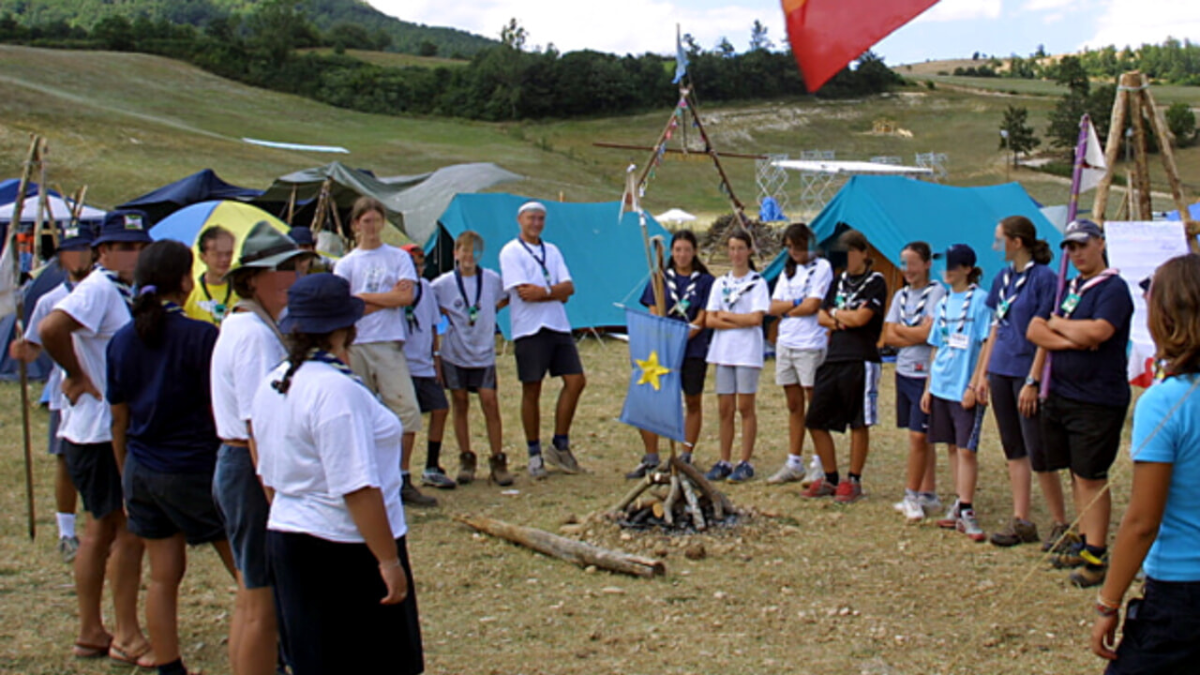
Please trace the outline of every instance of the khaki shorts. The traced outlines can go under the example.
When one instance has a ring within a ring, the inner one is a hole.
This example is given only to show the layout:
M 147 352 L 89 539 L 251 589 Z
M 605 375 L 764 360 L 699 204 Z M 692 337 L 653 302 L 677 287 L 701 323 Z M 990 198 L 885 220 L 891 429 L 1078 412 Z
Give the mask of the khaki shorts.
M 804 388 L 812 388 L 814 384 L 816 371 L 823 362 L 825 357 L 825 349 L 799 349 L 783 346 L 779 346 L 776 351 L 776 384 L 780 386 L 798 385 Z
M 416 433 L 422 429 L 422 419 L 415 390 L 401 342 L 376 342 L 363 344 L 354 344 L 349 347 L 350 367 L 364 382 L 371 391 L 378 394 L 383 404 L 395 413 L 401 422 L 404 433 Z

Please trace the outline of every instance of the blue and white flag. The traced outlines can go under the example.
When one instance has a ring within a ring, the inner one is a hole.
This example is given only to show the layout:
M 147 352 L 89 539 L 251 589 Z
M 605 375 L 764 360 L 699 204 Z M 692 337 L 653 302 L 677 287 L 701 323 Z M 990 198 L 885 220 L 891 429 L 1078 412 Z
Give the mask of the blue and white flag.
M 682 442 L 685 440 L 681 371 L 690 330 L 689 325 L 682 321 L 668 319 L 626 308 L 626 319 L 629 338 L 631 377 L 626 400 L 620 417 L 621 421 L 647 431 Z
M 678 84 L 686 74 L 689 63 L 688 57 L 683 45 L 679 26 L 677 24 L 677 43 L 676 66 L 675 75 L 673 80 L 673 84 Z

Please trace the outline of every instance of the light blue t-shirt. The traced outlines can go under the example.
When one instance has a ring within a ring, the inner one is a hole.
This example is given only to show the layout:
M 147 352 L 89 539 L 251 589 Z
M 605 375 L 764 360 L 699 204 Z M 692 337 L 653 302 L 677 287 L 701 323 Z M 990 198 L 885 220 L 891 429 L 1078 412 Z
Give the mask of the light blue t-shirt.
M 1156 580 L 1172 582 L 1200 582 L 1200 493 L 1196 486 L 1200 484 L 1200 386 L 1190 393 L 1198 375 L 1185 375 L 1168 378 L 1148 389 L 1137 401 L 1134 414 L 1131 453 L 1135 462 L 1169 463 L 1173 465 L 1166 505 L 1158 534 L 1144 562 L 1146 574 Z
M 969 290 L 958 293 L 950 293 L 941 300 L 934 312 L 934 322 L 927 342 L 938 350 L 931 367 L 930 393 L 940 398 L 953 401 L 960 401 L 974 371 L 983 344 L 989 335 L 992 312 L 986 305 L 986 292 L 976 287 L 973 293 Z M 962 310 L 969 294 L 971 298 L 965 318 Z M 965 341 L 965 349 L 958 346 L 960 339 Z M 956 339 L 955 335 L 964 335 Z

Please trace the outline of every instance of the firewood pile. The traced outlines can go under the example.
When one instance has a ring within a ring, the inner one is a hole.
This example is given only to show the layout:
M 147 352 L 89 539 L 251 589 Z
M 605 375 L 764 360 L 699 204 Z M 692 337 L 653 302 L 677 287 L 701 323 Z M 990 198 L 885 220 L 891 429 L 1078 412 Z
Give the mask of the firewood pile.
M 701 247 L 709 256 L 724 254 L 730 235 L 739 229 L 748 231 L 755 244 L 754 254 L 760 261 L 771 261 L 782 248 L 782 235 L 780 230 L 758 220 L 750 220 L 741 226 L 733 213 L 719 216 L 702 236 Z
M 736 524 L 740 512 L 722 493 L 714 488 L 697 469 L 673 456 L 647 475 L 619 502 L 609 515 L 622 527 L 633 529 L 657 529 L 687 532 L 703 532 L 712 528 Z

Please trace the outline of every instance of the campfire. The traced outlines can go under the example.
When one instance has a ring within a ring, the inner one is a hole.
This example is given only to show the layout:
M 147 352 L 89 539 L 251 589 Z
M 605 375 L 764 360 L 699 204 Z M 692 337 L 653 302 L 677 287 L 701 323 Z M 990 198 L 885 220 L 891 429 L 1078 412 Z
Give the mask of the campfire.
M 659 529 L 684 532 L 703 532 L 711 528 L 736 524 L 740 511 L 695 468 L 676 457 L 672 457 L 644 477 L 615 507 L 610 515 L 621 527 L 633 529 Z

